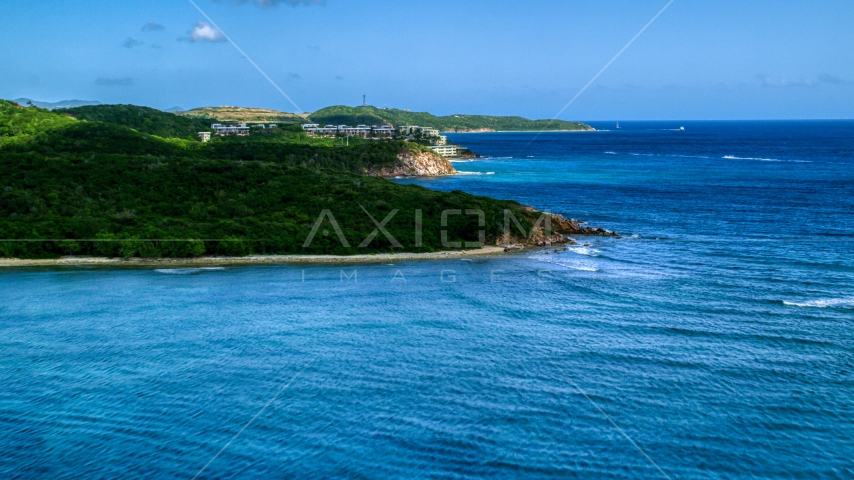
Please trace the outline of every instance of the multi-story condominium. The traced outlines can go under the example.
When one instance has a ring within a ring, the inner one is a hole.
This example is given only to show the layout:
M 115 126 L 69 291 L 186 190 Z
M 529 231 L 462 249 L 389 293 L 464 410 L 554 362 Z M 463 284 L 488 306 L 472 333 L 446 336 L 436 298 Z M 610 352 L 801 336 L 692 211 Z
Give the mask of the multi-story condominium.
M 435 145 L 429 147 L 436 153 L 442 156 L 447 157 L 454 157 L 459 155 L 458 151 L 459 147 L 456 145 Z
M 390 138 L 394 136 L 395 130 L 392 126 L 388 125 L 384 125 L 378 126 L 374 125 L 372 128 L 372 132 L 375 137 L 385 137 Z
M 421 133 L 423 137 L 436 137 L 440 136 L 440 132 L 438 129 L 427 127 L 416 127 Z
M 250 129 L 246 124 L 232 125 L 214 124 L 210 127 L 216 132 L 217 135 L 224 136 L 229 135 L 248 136 Z

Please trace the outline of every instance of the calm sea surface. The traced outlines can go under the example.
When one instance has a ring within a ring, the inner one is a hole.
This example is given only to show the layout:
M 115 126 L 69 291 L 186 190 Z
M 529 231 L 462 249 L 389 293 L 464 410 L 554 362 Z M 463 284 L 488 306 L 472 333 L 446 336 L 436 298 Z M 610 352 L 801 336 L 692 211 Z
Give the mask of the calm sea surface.
M 534 251 L 496 258 L 347 266 L 267 266 L 214 269 L 0 269 L 0 478 L 191 478 L 207 465 L 199 478 L 338 477 L 373 478 L 556 478 L 854 478 L 854 122 L 628 123 L 622 129 L 581 133 L 451 135 L 451 139 L 489 158 L 455 164 L 468 174 L 432 180 L 399 180 L 441 190 L 457 190 L 515 200 L 621 232 L 622 239 L 588 239 L 564 252 Z

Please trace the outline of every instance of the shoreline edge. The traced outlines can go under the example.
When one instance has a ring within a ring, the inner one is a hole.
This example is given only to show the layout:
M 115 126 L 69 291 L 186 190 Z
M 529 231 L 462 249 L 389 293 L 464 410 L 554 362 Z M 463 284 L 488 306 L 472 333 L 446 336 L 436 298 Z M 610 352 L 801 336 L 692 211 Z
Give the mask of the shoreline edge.
M 479 249 L 416 253 L 394 253 L 347 255 L 255 255 L 243 257 L 157 258 L 137 258 L 78 257 L 67 256 L 56 259 L 30 259 L 0 258 L 0 268 L 55 266 L 100 266 L 153 267 L 172 266 L 187 267 L 204 266 L 302 264 L 336 264 L 386 262 L 388 261 L 431 260 L 472 257 L 501 254 L 505 253 L 505 247 L 485 246 Z

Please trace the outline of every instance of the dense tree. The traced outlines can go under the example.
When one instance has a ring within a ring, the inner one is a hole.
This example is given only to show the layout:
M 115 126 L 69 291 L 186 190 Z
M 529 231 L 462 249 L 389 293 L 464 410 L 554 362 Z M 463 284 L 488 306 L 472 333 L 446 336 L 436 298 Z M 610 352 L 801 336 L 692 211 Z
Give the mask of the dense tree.
M 430 251 L 443 249 L 442 229 L 450 240 L 478 241 L 478 216 L 450 215 L 446 227 L 441 226 L 442 210 L 478 209 L 486 215 L 486 237 L 491 240 L 501 233 L 505 209 L 510 209 L 529 228 L 531 220 L 519 204 L 456 192 L 444 193 L 357 174 L 365 169 L 394 162 L 405 144 L 392 141 L 358 141 L 345 148 L 332 139 L 314 139 L 287 129 L 244 137 L 223 138 L 206 144 L 195 140 L 162 137 L 142 133 L 129 125 L 77 119 L 61 114 L 0 101 L 0 238 L 13 241 L 0 241 L 0 256 L 29 258 L 80 255 L 164 257 L 261 254 L 348 254 L 399 251 Z M 349 246 L 344 246 L 327 216 L 308 247 L 303 246 L 324 210 L 336 220 Z M 377 229 L 368 213 L 380 222 L 391 216 L 384 227 L 399 244 L 398 248 L 381 232 L 365 247 L 358 246 Z M 128 106 L 128 118 L 145 118 L 146 109 L 134 114 Z M 416 217 L 421 211 L 421 241 L 416 234 Z
M 196 139 L 198 132 L 210 131 L 210 125 L 217 122 L 211 119 L 184 117 L 150 108 L 130 105 L 96 105 L 78 107 L 56 111 L 83 120 L 105 122 L 129 127 L 141 133 L 167 137 L 190 139 Z

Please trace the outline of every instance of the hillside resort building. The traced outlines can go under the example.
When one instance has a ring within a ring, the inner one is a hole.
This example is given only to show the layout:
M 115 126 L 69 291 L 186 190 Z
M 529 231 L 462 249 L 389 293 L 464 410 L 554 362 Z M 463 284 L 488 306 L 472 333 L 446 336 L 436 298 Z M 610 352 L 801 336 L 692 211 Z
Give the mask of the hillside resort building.
M 405 136 L 412 135 L 419 133 L 424 137 L 439 137 L 441 132 L 437 129 L 429 127 L 411 126 L 399 126 L 398 129 L 398 133 Z
M 434 152 L 442 156 L 447 157 L 454 157 L 459 156 L 459 147 L 456 145 L 433 145 L 429 146 Z
M 436 128 L 415 126 L 402 126 L 395 128 L 390 125 L 371 126 L 359 125 L 352 127 L 345 125 L 322 125 L 313 123 L 302 125 L 303 130 L 311 136 L 322 137 L 335 137 L 339 136 L 369 138 L 392 138 L 396 135 L 408 138 L 412 140 L 416 138 L 430 142 L 429 148 L 438 154 L 447 157 L 459 156 L 460 147 L 448 144 L 447 137 L 440 135 L 440 131 Z
M 216 124 L 212 124 L 210 129 L 214 130 L 217 135 L 224 136 L 229 135 L 248 136 L 250 129 L 247 124 L 231 125 Z
M 309 135 L 325 137 L 334 137 L 339 135 L 351 137 L 358 137 L 367 138 L 371 136 L 385 138 L 390 138 L 394 136 L 394 131 L 393 127 L 386 125 L 376 126 L 358 125 L 355 127 L 344 125 L 327 125 L 322 127 L 318 124 L 303 124 L 302 127 Z

